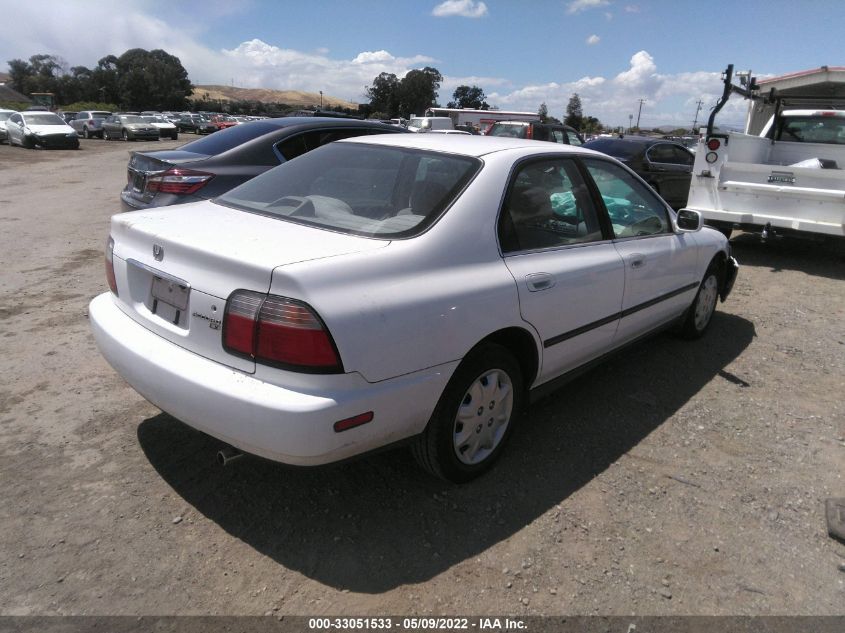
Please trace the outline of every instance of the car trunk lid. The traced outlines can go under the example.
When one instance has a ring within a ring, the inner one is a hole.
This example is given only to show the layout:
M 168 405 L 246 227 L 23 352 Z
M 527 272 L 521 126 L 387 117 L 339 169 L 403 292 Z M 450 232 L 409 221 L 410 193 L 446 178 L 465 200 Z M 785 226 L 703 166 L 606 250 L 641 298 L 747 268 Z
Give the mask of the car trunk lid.
M 247 372 L 254 372 L 254 362 L 225 352 L 222 346 L 222 322 L 227 298 L 237 288 L 267 293 L 274 268 L 284 265 L 382 248 L 389 242 L 331 232 L 229 208 L 209 201 L 173 207 L 115 215 L 112 219 L 111 234 L 115 242 L 114 261 L 121 309 L 134 320 L 172 342 L 203 356 Z
M 131 152 L 127 170 L 127 186 L 125 191 L 133 198 L 148 205 L 153 199 L 157 192 L 149 187 L 150 176 L 163 173 L 172 168 L 186 165 L 209 158 L 209 155 L 181 150 L 173 150 L 171 151 L 158 151 L 149 153 L 137 152 Z

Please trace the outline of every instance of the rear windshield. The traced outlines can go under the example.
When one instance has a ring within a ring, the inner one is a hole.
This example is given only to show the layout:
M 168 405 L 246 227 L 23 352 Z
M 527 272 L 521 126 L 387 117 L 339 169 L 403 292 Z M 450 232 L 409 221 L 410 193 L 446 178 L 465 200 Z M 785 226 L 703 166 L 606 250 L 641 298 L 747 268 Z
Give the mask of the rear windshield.
M 280 129 L 278 125 L 260 121 L 231 127 L 189 143 L 179 148 L 188 151 L 208 155 L 217 155 L 263 135 Z
M 488 133 L 488 136 L 510 137 L 524 139 L 526 138 L 529 125 L 519 124 L 495 123 Z
M 785 116 L 778 123 L 775 140 L 816 143 L 841 144 L 845 145 L 845 117 L 825 115 L 809 115 L 805 116 Z
M 351 234 L 382 238 L 413 237 L 435 222 L 480 168 L 481 162 L 475 158 L 400 148 L 337 142 L 321 147 L 266 172 L 216 199 L 218 203 L 284 220 Z
M 608 139 L 597 139 L 585 144 L 587 148 L 598 151 L 617 158 L 628 159 L 642 152 L 643 150 L 643 145 L 622 140 Z
M 99 111 L 95 112 L 91 112 L 90 115 L 91 118 L 99 119 L 103 119 L 107 118 L 111 116 L 111 112 Z

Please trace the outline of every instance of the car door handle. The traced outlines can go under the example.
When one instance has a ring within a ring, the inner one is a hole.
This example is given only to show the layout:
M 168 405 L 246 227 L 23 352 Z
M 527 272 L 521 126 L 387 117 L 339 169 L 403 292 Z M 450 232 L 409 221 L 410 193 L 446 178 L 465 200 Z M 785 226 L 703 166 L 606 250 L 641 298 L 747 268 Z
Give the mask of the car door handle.
M 556 284 L 554 277 L 548 273 L 533 273 L 525 276 L 525 280 L 529 291 L 534 292 L 545 290 L 552 288 Z

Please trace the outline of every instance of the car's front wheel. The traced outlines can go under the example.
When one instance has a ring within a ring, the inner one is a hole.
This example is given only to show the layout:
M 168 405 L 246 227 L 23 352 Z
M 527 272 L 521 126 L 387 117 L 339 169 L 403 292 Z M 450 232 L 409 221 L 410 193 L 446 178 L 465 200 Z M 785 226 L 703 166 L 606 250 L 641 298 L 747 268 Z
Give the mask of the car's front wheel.
M 128 132 L 126 129 L 123 129 L 122 132 L 122 139 L 127 142 L 130 140 Z
M 489 469 L 500 455 L 525 405 L 522 371 L 519 364 L 508 350 L 497 344 L 482 344 L 466 356 L 447 385 L 424 432 L 413 446 L 414 455 L 420 465 L 435 476 L 457 483 L 470 481 Z
M 687 312 L 681 330 L 682 336 L 691 339 L 700 338 L 708 328 L 715 310 L 719 294 L 719 267 L 714 261 L 708 269 L 704 276 L 694 300 Z

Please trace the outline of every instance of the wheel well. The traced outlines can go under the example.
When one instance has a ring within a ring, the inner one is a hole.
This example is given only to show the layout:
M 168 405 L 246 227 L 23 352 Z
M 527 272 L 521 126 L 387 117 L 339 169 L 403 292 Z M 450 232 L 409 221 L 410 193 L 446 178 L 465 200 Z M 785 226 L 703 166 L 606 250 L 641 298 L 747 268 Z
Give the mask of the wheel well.
M 529 332 L 521 328 L 511 327 L 492 333 L 478 343 L 495 343 L 504 347 L 514 355 L 518 362 L 523 374 L 523 381 L 526 389 L 532 384 L 537 374 L 539 363 L 538 351 L 534 339 Z
M 715 267 L 717 271 L 717 275 L 720 293 L 724 287 L 726 278 L 726 271 L 727 255 L 721 251 L 716 253 L 708 266 L 708 269 Z

